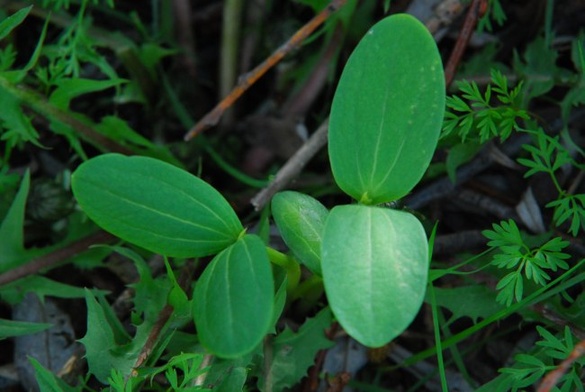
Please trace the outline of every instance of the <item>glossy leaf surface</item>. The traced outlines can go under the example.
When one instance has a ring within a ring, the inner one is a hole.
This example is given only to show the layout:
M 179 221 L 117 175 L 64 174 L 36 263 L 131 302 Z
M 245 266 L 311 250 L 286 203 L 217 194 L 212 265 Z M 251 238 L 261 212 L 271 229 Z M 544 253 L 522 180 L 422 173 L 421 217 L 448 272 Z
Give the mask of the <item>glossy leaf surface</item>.
M 425 27 L 412 16 L 400 14 L 385 18 L 369 30 L 351 55 L 344 69 L 334 97 L 331 111 L 329 133 L 329 150 L 332 169 L 336 181 L 343 191 L 364 204 L 377 204 L 398 199 L 407 194 L 420 180 L 430 162 L 437 143 L 443 119 L 445 95 L 443 70 L 440 56 L 434 40 Z
M 128 157 L 117 154 L 105 154 L 92 159 L 79 166 L 72 176 L 72 189 L 79 203 L 88 216 L 104 229 L 123 239 L 156 253 L 177 257 L 199 257 L 217 253 L 236 241 L 243 229 L 234 211 L 220 193 L 204 181 L 170 164 L 151 158 L 136 156 Z
M 379 347 L 389 342 L 406 329 L 418 312 L 424 298 L 428 273 L 428 245 L 426 236 L 421 224 L 415 217 L 406 212 L 361 205 L 336 206 L 330 213 L 325 226 L 322 253 L 322 266 L 325 289 L 332 310 L 339 322 L 350 335 L 363 344 L 372 347 Z
M 200 342 L 215 355 L 226 358 L 233 358 L 241 356 L 253 350 L 262 340 L 271 326 L 274 300 L 274 286 L 271 267 L 264 244 L 256 235 L 246 235 L 217 255 L 207 267 L 195 286 L 194 299 L 194 315 Z
M 274 196 L 271 204 L 273 217 L 285 242 L 297 259 L 314 273 L 321 275 L 321 261 L 320 250 L 323 230 L 328 211 L 319 201 L 307 195 L 292 191 L 279 192 Z

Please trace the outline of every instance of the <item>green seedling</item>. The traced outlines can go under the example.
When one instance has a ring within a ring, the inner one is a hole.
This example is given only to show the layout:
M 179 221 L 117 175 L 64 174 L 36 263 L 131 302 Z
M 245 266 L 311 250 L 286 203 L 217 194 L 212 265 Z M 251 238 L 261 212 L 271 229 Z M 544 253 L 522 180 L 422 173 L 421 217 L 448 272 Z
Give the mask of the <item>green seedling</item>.
M 105 154 L 83 163 L 72 176 L 72 189 L 81 207 L 99 226 L 121 238 L 153 252 L 172 257 L 214 256 L 195 285 L 193 295 L 193 315 L 200 343 L 211 353 L 224 358 L 236 358 L 252 353 L 274 327 L 282 308 L 282 300 L 275 301 L 276 266 L 285 267 L 290 298 L 297 298 L 302 287 L 315 296 L 314 287 L 324 289 L 333 314 L 350 335 L 367 346 L 382 346 L 400 334 L 412 321 L 422 304 L 428 276 L 428 248 L 426 235 L 420 222 L 411 214 L 378 206 L 403 197 L 419 182 L 435 150 L 443 118 L 445 94 L 441 60 L 434 40 L 422 24 L 409 15 L 394 15 L 383 20 L 370 29 L 349 59 L 336 92 L 331 110 L 329 151 L 334 178 L 341 189 L 356 200 L 357 204 L 337 206 L 330 211 L 309 196 L 294 192 L 284 192 L 275 196 L 272 205 L 274 217 L 284 239 L 292 251 L 292 256 L 283 255 L 268 247 L 256 235 L 248 234 L 227 201 L 209 184 L 173 165 L 151 158 Z M 303 264 L 314 275 L 299 283 L 299 264 Z

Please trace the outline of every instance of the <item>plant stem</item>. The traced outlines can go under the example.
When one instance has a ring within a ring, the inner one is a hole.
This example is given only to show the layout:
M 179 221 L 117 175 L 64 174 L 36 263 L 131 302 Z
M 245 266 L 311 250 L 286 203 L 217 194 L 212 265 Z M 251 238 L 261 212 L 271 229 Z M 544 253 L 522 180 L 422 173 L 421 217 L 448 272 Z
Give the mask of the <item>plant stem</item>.
M 288 282 L 287 283 L 287 291 L 291 292 L 293 290 L 298 286 L 300 279 L 300 265 L 294 258 L 289 256 L 270 247 L 266 247 L 267 252 L 269 259 L 272 263 L 281 267 L 285 269 L 287 273 Z
M 539 289 L 524 299 L 509 306 L 480 321 L 473 326 L 447 339 L 442 342 L 442 348 L 446 349 L 462 341 L 485 327 L 514 313 L 526 307 L 534 305 L 563 291 L 576 284 L 581 283 L 585 280 L 585 273 L 582 272 L 570 279 L 563 281 L 577 271 L 580 271 L 585 262 L 584 258 L 572 268 L 556 279 L 545 286 Z M 401 366 L 409 366 L 436 354 L 437 347 L 433 347 L 416 354 L 406 360 Z

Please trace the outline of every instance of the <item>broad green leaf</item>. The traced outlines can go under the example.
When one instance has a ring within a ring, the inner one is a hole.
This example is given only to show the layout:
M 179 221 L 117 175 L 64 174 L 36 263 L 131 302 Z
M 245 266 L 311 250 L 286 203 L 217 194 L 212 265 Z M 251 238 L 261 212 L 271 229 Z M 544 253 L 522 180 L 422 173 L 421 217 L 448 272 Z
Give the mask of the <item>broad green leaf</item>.
M 445 102 L 445 91 L 443 70 L 440 56 L 434 40 L 424 25 L 410 15 L 394 15 L 382 20 L 369 30 L 349 58 L 339 82 L 332 105 L 329 129 L 329 152 L 334 177 L 341 189 L 363 204 L 377 204 L 398 199 L 407 194 L 420 180 L 429 164 L 435 149 L 442 124 Z
M 235 243 L 217 255 L 207 267 L 195 285 L 194 298 L 194 315 L 200 342 L 215 355 L 226 358 L 234 358 L 252 351 L 261 341 L 271 327 L 274 301 L 274 287 L 271 268 L 264 244 L 256 235 L 245 235 Z
M 37 323 L 33 322 L 17 321 L 4 319 L 0 319 L 0 340 L 10 337 L 27 335 L 37 333 L 48 329 L 52 327 L 53 325 L 49 323 Z
M 12 15 L 8 17 L 0 22 L 0 40 L 4 38 L 15 28 L 22 23 L 32 8 L 32 4 L 31 6 L 21 9 L 16 12 Z
M 282 391 L 294 385 L 307 374 L 307 369 L 314 364 L 315 356 L 318 351 L 332 347 L 334 343 L 326 337 L 325 330 L 331 325 L 332 315 L 329 308 L 324 308 L 313 318 L 306 321 L 297 332 L 287 329 L 274 339 L 270 345 L 264 349 L 264 363 L 262 367 L 264 371 L 259 378 L 258 386 L 261 391 Z
M 285 242 L 297 259 L 301 262 L 315 274 L 321 275 L 321 259 L 320 250 L 322 237 L 322 233 L 328 211 L 319 201 L 307 195 L 292 191 L 286 191 L 276 194 L 272 200 L 271 206 L 274 219 Z
M 330 213 L 325 225 L 322 250 L 322 266 L 325 290 L 332 310 L 339 322 L 351 336 L 366 346 L 378 347 L 388 343 L 406 329 L 418 312 L 424 297 L 428 274 L 428 245 L 426 236 L 421 224 L 415 217 L 406 212 L 362 205 L 336 206 Z
M 197 257 L 211 255 L 224 249 L 237 240 L 240 234 L 244 230 L 235 213 L 226 200 L 210 185 L 189 173 L 167 163 L 150 158 L 137 156 L 127 157 L 117 154 L 105 154 L 92 159 L 82 164 L 72 175 L 72 189 L 79 203 L 88 216 L 104 229 L 123 239 L 153 252 L 175 257 Z

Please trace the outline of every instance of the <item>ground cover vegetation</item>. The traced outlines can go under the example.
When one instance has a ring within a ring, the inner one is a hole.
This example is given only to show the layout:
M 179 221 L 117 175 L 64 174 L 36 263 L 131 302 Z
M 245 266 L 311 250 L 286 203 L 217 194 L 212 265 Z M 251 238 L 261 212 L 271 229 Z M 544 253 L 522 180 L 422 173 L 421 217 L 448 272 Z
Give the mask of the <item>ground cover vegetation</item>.
M 583 107 L 585 100 L 585 39 L 582 2 L 573 0 L 351 1 L 240 2 L 46 0 L 0 2 L 0 302 L 0 388 L 8 390 L 75 391 L 93 390 L 430 391 L 584 391 L 585 374 L 585 247 L 585 209 Z

